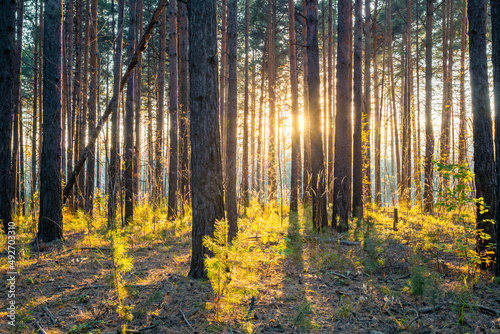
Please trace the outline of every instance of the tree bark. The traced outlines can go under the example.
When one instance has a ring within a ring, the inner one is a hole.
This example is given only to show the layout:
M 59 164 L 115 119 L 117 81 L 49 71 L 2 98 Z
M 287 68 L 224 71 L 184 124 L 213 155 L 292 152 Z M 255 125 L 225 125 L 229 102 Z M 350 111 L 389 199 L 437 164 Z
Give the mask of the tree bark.
M 192 255 L 189 276 L 196 278 L 206 277 L 204 261 L 207 250 L 202 244 L 202 240 L 205 235 L 212 236 L 215 222 L 224 218 L 224 206 L 222 176 L 222 168 L 220 150 L 218 90 L 217 73 L 218 68 L 217 49 L 217 29 L 215 0 L 191 0 L 188 4 L 190 45 L 196 45 L 197 47 L 190 48 L 189 65 L 190 72 L 191 140 L 192 158 L 191 162 L 192 172 L 191 184 L 192 194 L 193 221 L 192 236 Z
M 477 204 L 476 221 L 477 230 L 489 234 L 491 239 L 487 240 L 477 237 L 477 252 L 481 253 L 488 249 L 490 243 L 496 243 L 496 235 L 494 226 L 490 220 L 495 218 L 497 177 L 495 171 L 493 141 L 491 113 L 488 82 L 486 44 L 486 2 L 482 0 L 468 0 L 469 37 L 469 47 L 473 124 L 474 155 L 476 198 L 484 198 L 484 203 L 488 208 L 487 212 L 481 212 L 479 204 Z M 482 265 L 483 269 L 487 266 L 483 261 Z
M 494 109 L 495 119 L 495 147 L 497 152 L 500 152 L 500 2 L 497 0 L 491 0 L 491 13 L 492 35 L 492 57 L 493 67 L 494 89 L 495 111 Z M 498 237 L 500 234 L 500 229 L 499 225 L 500 219 L 500 209 L 496 208 L 495 218 L 496 222 L 496 233 L 497 237 L 496 250 L 496 262 L 494 271 L 495 277 L 500 277 L 500 246 L 498 241 Z M 497 178 L 496 199 L 500 198 L 500 184 L 498 180 L 498 174 L 500 171 L 500 154 L 497 153 L 496 158 L 496 174 Z
M 365 63 L 364 78 L 365 76 L 364 85 L 364 113 L 362 122 L 363 126 L 363 187 L 364 203 L 372 203 L 371 199 L 372 195 L 371 190 L 371 149 L 370 145 L 371 131 L 371 69 L 372 49 L 371 45 L 372 41 L 371 33 L 372 27 L 372 19 L 370 10 L 371 6 L 371 0 L 366 0 L 364 10 L 365 8 L 365 22 L 364 26 L 365 44 Z
M 249 104 L 249 0 L 245 0 L 245 61 L 244 70 L 245 74 L 244 93 L 244 106 L 243 129 L 243 137 L 242 172 L 242 203 L 245 208 L 249 205 L 249 167 L 248 132 Z
M 226 168 L 227 179 L 225 197 L 225 203 L 227 214 L 227 218 L 229 226 L 229 240 L 232 240 L 237 235 L 238 229 L 237 220 L 238 216 L 237 211 L 237 196 L 236 192 L 237 174 L 237 132 L 238 124 L 237 120 L 238 116 L 237 95 L 237 0 L 229 0 L 228 7 L 228 92 L 227 117 L 227 135 Z
M 298 85 L 297 62 L 296 44 L 295 21 L 295 5 L 293 0 L 288 0 L 289 18 L 289 44 L 290 74 L 291 96 L 292 136 L 291 180 L 290 199 L 290 210 L 296 214 L 298 211 L 298 183 L 300 159 L 300 135 L 299 122 L 298 99 Z
M 352 86 L 352 6 L 350 1 L 344 0 L 339 0 L 338 21 L 337 78 L 337 109 L 335 139 L 334 190 L 334 196 L 335 202 L 333 207 L 332 222 L 337 231 L 344 232 L 348 230 L 349 214 L 351 210 L 352 146 L 352 122 L 351 118 Z M 337 215 L 340 220 L 337 222 Z
M 354 29 L 354 58 L 353 62 L 354 72 L 353 92 L 354 106 L 354 113 L 353 156 L 353 162 L 352 166 L 353 179 L 352 183 L 353 195 L 352 203 L 353 211 L 353 215 L 359 219 L 363 218 L 363 166 L 362 133 L 362 120 L 363 116 L 362 105 L 362 13 L 361 15 L 362 0 L 355 0 L 354 13 L 355 18 Z
M 179 12 L 180 16 L 180 87 L 180 154 L 180 171 L 181 175 L 180 184 L 181 196 L 184 206 L 184 202 L 189 201 L 189 176 L 190 172 L 189 167 L 189 93 L 190 86 L 188 84 L 189 73 L 188 68 L 189 63 L 188 48 L 189 43 L 188 38 L 188 16 L 186 3 L 179 3 L 181 8 Z
M 0 90 L 4 96 L 0 100 L 0 115 L 3 120 L 0 133 L 0 218 L 7 233 L 8 229 L 8 224 L 11 220 L 11 197 L 10 193 L 11 171 L 11 151 L 12 119 L 14 103 L 13 94 L 14 68 L 15 56 L 15 26 L 16 22 L 15 17 L 16 5 L 16 1 L 12 0 L 1 0 L 0 5 L 0 37 L 0 62 L 2 65 L 0 72 Z
M 426 0 L 426 37 L 425 41 L 426 47 L 426 60 L 425 83 L 425 96 L 426 142 L 424 169 L 424 210 L 430 214 L 433 210 L 434 203 L 433 194 L 433 168 L 432 164 L 434 149 L 434 137 L 432 119 L 432 39 L 432 31 L 434 7 L 433 0 Z
M 61 41 L 62 29 L 62 1 L 47 1 L 44 16 L 45 25 L 44 30 L 44 41 L 43 88 L 43 140 L 40 170 L 41 185 L 40 190 L 40 208 L 37 239 L 49 242 L 55 239 L 63 239 L 61 169 L 62 165 L 61 156 L 61 52 L 62 45 Z
M 268 200 L 271 201 L 276 200 L 277 192 L 277 178 L 278 170 L 276 158 L 276 96 L 275 92 L 276 76 L 276 66 L 275 62 L 276 52 L 276 0 L 268 0 L 268 12 L 267 16 L 269 33 L 268 38 L 268 78 L 269 82 L 268 86 L 269 102 L 269 128 L 268 151 L 268 169 L 267 173 L 268 177 Z
M 169 181 L 168 204 L 168 211 L 167 218 L 171 219 L 175 218 L 177 214 L 178 168 L 178 128 L 178 115 L 177 111 L 178 101 L 177 95 L 178 87 L 177 60 L 177 28 L 176 26 L 177 20 L 176 1 L 172 0 L 170 2 L 170 21 L 169 44 L 169 70 L 170 74 L 169 81 L 169 96 L 170 132 L 170 143 L 169 154 L 170 158 L 169 167 Z M 157 175 L 157 182 L 159 181 Z

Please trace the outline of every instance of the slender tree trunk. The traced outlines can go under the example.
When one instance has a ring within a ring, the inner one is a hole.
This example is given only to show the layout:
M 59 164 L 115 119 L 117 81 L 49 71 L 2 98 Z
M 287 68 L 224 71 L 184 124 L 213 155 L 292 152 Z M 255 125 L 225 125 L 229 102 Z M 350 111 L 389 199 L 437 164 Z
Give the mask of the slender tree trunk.
M 81 116 L 83 112 L 82 109 L 82 73 L 82 44 L 83 24 L 82 20 L 83 12 L 83 0 L 76 0 L 75 9 L 75 65 L 73 87 L 73 111 L 74 117 L 73 121 L 75 132 L 75 136 L 73 145 L 74 149 L 74 164 L 76 165 L 80 152 L 81 130 Z M 81 208 L 83 197 L 81 193 L 81 189 L 82 185 L 79 178 L 76 183 L 75 190 L 73 193 L 74 199 L 75 197 L 73 208 L 75 210 Z M 82 177 L 84 176 L 84 172 L 82 172 Z M 68 179 L 69 177 L 69 171 L 68 174 Z
M 277 178 L 278 170 L 276 158 L 276 96 L 275 92 L 276 78 L 276 66 L 275 62 L 276 52 L 276 8 L 275 4 L 276 0 L 268 0 L 268 12 L 267 16 L 269 33 L 268 38 L 268 76 L 269 82 L 268 86 L 269 98 L 269 128 L 268 151 L 268 169 L 267 173 L 268 177 L 268 197 L 269 201 L 276 200 L 277 192 Z
M 477 204 L 476 221 L 477 230 L 489 234 L 492 238 L 487 240 L 477 237 L 477 251 L 481 254 L 489 248 L 489 243 L 496 243 L 496 230 L 490 219 L 495 219 L 497 176 L 495 170 L 492 126 L 487 66 L 486 39 L 486 2 L 482 0 L 468 0 L 469 39 L 469 50 L 471 83 L 473 122 L 474 155 L 476 198 L 483 198 L 485 205 L 489 207 L 487 212 L 482 211 L 479 204 Z M 486 268 L 487 264 L 483 262 L 481 267 Z
M 229 226 L 229 241 L 236 237 L 238 231 L 237 218 L 237 196 L 236 192 L 237 174 L 237 167 L 236 162 L 237 156 L 237 120 L 238 116 L 237 97 L 237 4 L 237 0 L 229 0 L 228 7 L 228 67 L 229 71 L 228 82 L 227 128 L 226 165 L 227 182 L 225 196 L 225 203 L 227 214 L 227 218 Z
M 222 151 L 222 161 L 226 161 L 226 139 L 227 125 L 226 121 L 227 117 L 226 110 L 226 96 L 225 92 L 226 88 L 226 74 L 227 52 L 227 0 L 222 0 L 221 11 L 221 61 L 219 79 L 219 84 L 220 100 L 219 104 L 220 110 L 219 114 L 220 120 L 220 131 L 221 135 Z M 223 162 L 224 183 L 224 187 L 228 181 L 226 179 L 225 164 Z
M 193 211 L 192 248 L 192 255 L 189 276 L 195 278 L 206 277 L 204 262 L 207 251 L 202 245 L 203 237 L 213 235 L 214 225 L 216 221 L 224 218 L 224 209 L 221 156 L 220 152 L 218 92 L 217 72 L 218 68 L 217 49 L 217 32 L 215 0 L 190 0 L 189 5 L 189 31 L 190 45 L 198 46 L 190 49 L 190 89 L 191 122 L 192 175 L 191 182 Z
M 135 70 L 134 87 L 134 116 L 135 118 L 134 133 L 135 131 L 134 140 L 133 184 L 134 198 L 139 201 L 141 197 L 140 187 L 141 181 L 141 111 L 142 71 L 142 56 L 140 56 Z M 136 5 L 136 33 L 134 47 L 141 37 L 143 32 L 142 26 L 143 26 L 143 0 L 137 0 Z M 163 48 L 161 52 L 165 52 Z
M 289 44 L 290 74 L 291 96 L 292 133 L 292 144 L 291 177 L 290 210 L 296 214 L 298 211 L 298 183 L 300 159 L 300 135 L 299 122 L 298 99 L 298 85 L 297 62 L 296 44 L 295 21 L 295 5 L 293 0 L 288 0 L 289 18 Z M 290 215 L 290 219 L 293 219 L 292 215 Z
M 264 140 L 264 131 L 263 122 L 265 90 L 264 91 L 266 79 L 265 81 L 266 72 L 265 71 L 266 67 L 267 45 L 268 38 L 267 37 L 267 30 L 266 32 L 261 69 L 261 85 L 260 90 L 259 113 L 259 118 L 258 123 L 259 135 L 257 149 L 257 187 L 256 191 L 259 201 L 262 202 L 263 186 L 263 174 L 262 170 L 264 165 L 263 160 L 262 147 Z
M 333 78 L 335 74 L 335 69 L 333 65 L 333 1 L 329 0 L 328 9 L 329 7 L 328 22 L 328 115 L 329 119 L 328 126 L 328 150 L 326 154 L 328 163 L 328 173 L 327 186 L 329 197 L 329 202 L 333 204 L 333 157 L 334 151 L 333 147 L 334 123 L 334 91 Z
M 97 49 L 97 23 L 98 25 L 97 16 L 97 7 L 98 5 L 97 0 L 91 0 L 90 27 L 90 74 L 89 97 L 88 105 L 89 103 L 88 126 L 89 132 L 94 130 L 96 123 L 96 118 L 98 98 L 98 72 Z M 92 216 L 93 210 L 95 170 L 96 161 L 95 157 L 96 153 L 95 147 L 91 151 L 87 160 L 86 199 L 86 212 Z
M 462 10 L 461 35 L 461 46 L 460 69 L 460 95 L 459 118 L 459 133 L 458 164 L 462 165 L 468 162 L 467 154 L 467 125 L 465 99 L 465 65 L 466 43 L 467 37 L 466 33 L 467 29 L 467 1 L 464 0 Z M 491 0 L 491 8 L 493 9 L 497 2 Z M 500 100 L 496 101 L 495 106 L 500 105 Z M 492 53 L 492 61 L 494 58 L 495 53 Z M 497 33 L 492 31 L 494 36 Z M 496 195 L 500 197 L 500 193 Z
M 109 188 L 108 192 L 109 196 L 108 203 L 108 225 L 114 227 L 116 218 L 117 196 L 119 187 L 120 171 L 119 157 L 118 156 L 120 139 L 119 128 L 119 99 L 111 99 L 111 106 L 112 113 L 111 124 L 111 149 L 109 171 Z M 114 96 L 118 94 L 120 88 L 122 61 L 123 27 L 124 21 L 124 4 L 125 0 L 118 0 L 118 15 L 117 34 L 115 39 L 114 62 L 113 76 L 114 76 L 113 92 Z
M 334 185 L 334 202 L 332 219 L 333 224 L 337 231 L 343 232 L 348 230 L 348 222 L 351 209 L 352 148 L 352 126 L 351 113 L 352 91 L 352 6 L 350 1 L 344 0 L 339 0 L 338 19 L 337 80 L 337 109 L 335 139 Z M 337 216 L 340 218 L 337 223 Z
M 47 2 L 44 14 L 45 25 L 44 30 L 44 47 L 43 86 L 44 102 L 43 125 L 43 139 L 40 174 L 41 181 L 40 196 L 40 209 L 37 239 L 47 242 L 63 238 L 61 169 L 62 165 L 61 156 L 61 55 L 62 43 L 61 39 L 62 33 L 62 2 L 60 0 Z
M 255 150 L 256 126 L 256 71 L 255 56 L 253 53 L 252 60 L 252 77 L 251 79 L 252 83 L 251 100 L 251 108 L 250 139 L 250 172 L 249 170 L 251 181 L 251 191 L 248 195 L 253 198 L 255 192 L 257 180 L 256 174 L 255 163 L 256 157 Z
M 374 135 L 374 158 L 375 166 L 374 170 L 375 184 L 375 203 L 377 206 L 381 206 L 381 156 L 381 113 L 379 93 L 380 87 L 379 88 L 378 67 L 378 53 L 377 40 L 378 38 L 377 31 L 378 1 L 379 0 L 375 0 L 375 8 L 372 27 L 373 35 L 373 64 L 374 96 L 374 106 L 375 110 L 374 117 L 375 124 Z
M 72 106 L 73 99 L 72 84 L 73 56 L 73 46 L 74 24 L 74 15 L 73 0 L 68 0 L 65 29 L 66 28 L 65 34 L 66 52 L 66 61 L 64 65 L 66 74 L 64 80 L 64 94 L 66 98 L 66 102 L 65 106 L 66 112 L 66 120 L 67 124 L 66 139 L 67 150 L 66 169 L 67 170 L 66 177 L 70 173 L 73 167 L 74 139 L 74 126 L 75 110 Z M 72 192 L 69 196 L 69 207 L 72 211 L 73 207 L 73 199 Z
M 181 113 L 180 118 L 180 166 L 181 180 L 180 178 L 181 196 L 183 202 L 189 201 L 189 119 L 189 102 L 188 67 L 189 63 L 188 48 L 188 20 L 187 5 L 179 2 L 181 9 L 179 13 L 180 15 L 180 58 L 180 109 Z
M 166 37 L 167 16 L 165 10 L 161 15 L 159 56 L 159 63 L 157 77 L 157 82 L 158 92 L 155 141 L 155 166 L 154 199 L 155 205 L 159 205 L 164 197 L 163 184 L 163 172 L 164 168 L 163 163 L 163 143 L 164 121 L 164 104 L 165 82 Z M 176 64 L 177 58 L 173 59 L 172 57 L 177 55 L 177 42 L 174 41 L 173 46 L 174 50 L 170 49 L 172 43 L 169 46 L 169 50 L 171 53 L 169 59 L 170 63 Z M 176 20 L 175 9 L 175 5 L 170 4 L 171 16 L 173 7 L 174 17 Z M 176 37 L 176 33 L 169 35 L 171 43 L 171 38 Z M 175 85 L 175 99 L 177 96 L 177 88 Z M 172 28 L 176 28 L 175 21 Z M 177 78 L 177 73 L 175 73 L 175 82 Z M 170 90 L 172 91 L 174 87 L 170 86 Z M 170 101 L 177 103 L 177 98 L 173 101 Z M 169 179 L 169 187 L 171 186 Z
M 168 219 L 172 219 L 176 217 L 177 213 L 178 165 L 178 144 L 177 140 L 178 136 L 177 130 L 178 126 L 177 103 L 178 80 L 177 69 L 177 30 L 176 26 L 177 20 L 177 14 L 175 0 L 170 0 L 170 21 L 169 44 L 169 71 L 170 75 L 169 80 L 169 103 L 170 125 L 170 139 L 169 154 L 170 158 L 169 167 L 169 181 L 168 204 Z
M 363 178 L 362 133 L 362 120 L 363 116 L 362 107 L 362 13 L 361 15 L 362 0 L 355 0 L 354 13 L 355 18 L 354 29 L 354 57 L 353 62 L 354 78 L 353 85 L 354 113 L 353 156 L 352 172 L 353 174 L 352 188 L 353 192 L 353 215 L 360 219 L 363 218 Z
M 365 76 L 364 85 L 364 113 L 362 121 L 363 127 L 363 189 L 364 203 L 371 203 L 372 192 L 371 191 L 371 150 L 370 146 L 371 130 L 371 72 L 372 46 L 371 48 L 372 38 L 371 36 L 372 32 L 372 19 L 370 10 L 371 6 L 371 0 L 366 0 L 364 10 L 365 8 L 365 22 L 364 26 L 365 44 L 365 63 L 364 78 Z
M 304 138 L 303 142 L 304 156 L 303 183 L 303 203 L 309 203 L 311 198 L 311 174 L 312 170 L 311 161 L 311 152 L 310 129 L 308 90 L 308 85 L 306 84 L 308 75 L 307 50 L 304 46 L 303 51 L 303 65 L 304 67 L 303 72 L 304 78 L 303 83 L 304 91 L 303 98 L 304 110 L 303 114 L 304 124 Z M 303 18 L 303 39 L 304 37 L 303 45 L 307 45 L 306 37 L 307 35 L 307 26 L 306 21 L 307 13 L 306 0 L 302 0 Z
M 135 79 L 133 74 L 128 81 L 127 85 L 125 111 L 124 126 L 124 178 L 125 206 L 124 221 L 126 226 L 132 218 L 134 213 L 134 200 L 135 202 L 133 187 L 134 180 L 133 169 L 133 157 L 135 153 L 133 137 L 134 131 L 134 83 Z M 129 22 L 129 31 L 128 40 L 129 46 L 127 51 L 129 62 L 132 60 L 135 46 L 136 8 L 137 0 L 129 0 L 130 15 Z
M 34 221 L 34 217 L 36 203 L 35 196 L 37 189 L 37 154 L 38 156 L 37 144 L 38 110 L 38 63 L 39 59 L 38 46 L 39 43 L 37 39 L 35 39 L 34 54 L 33 85 L 33 108 L 32 121 L 31 162 L 31 186 L 30 207 L 32 216 Z M 35 3 L 35 27 L 36 25 L 36 20 L 38 16 L 38 1 L 36 0 Z
M 411 207 L 411 128 L 411 100 L 412 92 L 411 77 L 412 65 L 411 42 L 412 4 L 412 0 L 407 0 L 406 3 L 407 12 L 406 19 L 406 28 L 405 39 L 406 43 L 405 50 L 405 68 L 404 101 L 402 124 L 402 141 L 403 165 L 402 194 L 402 203 L 404 207 Z
M 500 152 L 500 4 L 498 0 L 491 0 L 491 14 L 492 36 L 492 51 L 493 73 L 494 82 L 495 116 L 495 144 L 496 152 Z M 496 246 L 496 262 L 494 272 L 495 277 L 500 277 L 500 246 L 498 240 L 498 236 L 500 236 L 500 228 L 498 227 L 500 219 L 500 208 L 497 208 L 495 216 L 497 241 Z M 496 174 L 497 178 L 496 199 L 500 198 L 500 188 L 498 180 L 498 175 L 500 171 L 500 154 L 497 153 L 496 158 Z M 462 40 L 464 40 L 464 36 L 462 36 Z
M 248 144 L 248 128 L 249 106 L 249 0 L 245 0 L 245 65 L 244 72 L 245 70 L 244 97 L 244 107 L 243 130 L 243 140 L 242 173 L 242 189 L 243 205 L 246 209 L 249 203 L 249 167 Z
M 434 149 L 434 137 L 432 119 L 432 39 L 432 31 L 434 7 L 433 0 L 426 0 L 426 37 L 425 41 L 426 47 L 426 60 L 425 83 L 425 104 L 426 134 L 426 145 L 424 167 L 425 180 L 424 185 L 424 210 L 429 213 L 433 211 L 434 202 L 433 195 L 433 171 L 432 164 Z

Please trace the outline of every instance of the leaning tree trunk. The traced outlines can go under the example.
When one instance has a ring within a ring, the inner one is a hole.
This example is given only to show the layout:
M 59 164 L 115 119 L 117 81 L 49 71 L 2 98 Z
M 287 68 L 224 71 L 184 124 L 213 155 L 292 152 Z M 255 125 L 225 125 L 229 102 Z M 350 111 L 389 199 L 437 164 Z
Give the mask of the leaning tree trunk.
M 476 189 L 476 198 L 483 198 L 485 205 L 489 207 L 487 212 L 482 211 L 479 203 L 477 204 L 476 221 L 478 233 L 477 242 L 477 250 L 480 254 L 489 249 L 489 243 L 496 243 L 496 235 L 494 226 L 490 221 L 495 218 L 496 200 L 496 178 L 495 168 L 491 114 L 487 66 L 486 41 L 486 2 L 482 0 L 469 0 L 468 5 L 469 35 L 469 47 L 473 124 L 475 185 Z M 479 230 L 492 236 L 490 240 L 485 240 L 479 236 Z M 483 262 L 481 267 L 486 268 L 487 264 Z
M 224 205 L 220 148 L 219 119 L 218 92 L 218 76 L 216 4 L 216 0 L 192 0 L 188 3 L 189 23 L 189 43 L 198 47 L 190 48 L 189 63 L 190 76 L 191 140 L 191 161 L 192 175 L 191 179 L 192 201 L 192 255 L 189 276 L 196 278 L 206 277 L 206 271 L 204 267 L 205 254 L 209 251 L 202 245 L 203 237 L 213 235 L 214 225 L 216 221 L 224 218 Z
M 40 209 L 37 239 L 49 242 L 55 239 L 62 239 L 63 235 L 62 217 L 61 154 L 61 66 L 62 1 L 47 1 L 44 16 L 45 25 L 44 38 L 43 89 L 43 139 L 40 172 L 41 183 L 40 192 Z

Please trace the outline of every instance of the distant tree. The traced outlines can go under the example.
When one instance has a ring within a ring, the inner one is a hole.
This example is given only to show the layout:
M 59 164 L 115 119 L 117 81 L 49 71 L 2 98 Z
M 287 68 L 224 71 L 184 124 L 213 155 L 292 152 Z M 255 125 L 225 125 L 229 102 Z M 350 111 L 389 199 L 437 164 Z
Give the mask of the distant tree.
M 62 4 L 61 0 L 46 2 L 44 17 L 45 24 L 44 31 L 44 43 L 43 47 L 44 53 L 43 74 L 43 139 L 40 172 L 41 185 L 40 190 L 40 207 L 37 239 L 49 242 L 63 237 L 61 167 L 62 169 L 61 152 L 61 82 L 61 59 L 62 43 L 61 39 L 62 31 Z
M 218 90 L 217 28 L 215 0 L 192 0 L 188 2 L 189 24 L 189 44 L 197 46 L 190 48 L 189 63 L 190 76 L 191 142 L 191 160 L 192 176 L 191 180 L 192 208 L 192 254 L 189 275 L 194 278 L 206 277 L 204 261 L 207 251 L 201 243 L 205 235 L 213 236 L 214 224 L 216 220 L 224 219 L 224 199 L 222 179 L 222 167 L 220 149 Z
M 351 210 L 352 158 L 352 121 L 351 117 L 352 87 L 352 5 L 350 1 L 346 0 L 339 0 L 338 17 L 337 72 L 337 114 L 336 119 L 335 142 L 334 183 L 334 203 L 332 217 L 333 225 L 340 233 L 348 230 L 349 215 Z M 340 220 L 337 222 L 337 215 Z
M 0 116 L 2 120 L 0 128 L 0 219 L 3 223 L 6 232 L 11 219 L 11 197 L 10 193 L 11 173 L 10 169 L 11 165 L 11 151 L 12 119 L 14 103 L 13 94 L 14 65 L 15 59 L 15 26 L 16 0 L 0 0 L 0 35 L 0 62 L 3 66 L 0 70 L 0 90 L 3 96 L 0 100 Z
M 477 232 L 482 231 L 492 236 L 490 240 L 481 238 L 478 232 L 477 249 L 480 253 L 488 249 L 490 243 L 496 243 L 496 233 L 494 225 L 489 221 L 495 218 L 497 177 L 495 169 L 492 126 L 487 66 L 486 41 L 486 2 L 482 0 L 468 0 L 469 39 L 469 52 L 473 121 L 474 157 L 474 170 L 475 176 L 476 198 L 483 198 L 485 205 L 489 208 L 487 212 L 482 212 L 478 203 L 476 215 Z M 486 263 L 482 263 L 482 268 L 486 269 Z

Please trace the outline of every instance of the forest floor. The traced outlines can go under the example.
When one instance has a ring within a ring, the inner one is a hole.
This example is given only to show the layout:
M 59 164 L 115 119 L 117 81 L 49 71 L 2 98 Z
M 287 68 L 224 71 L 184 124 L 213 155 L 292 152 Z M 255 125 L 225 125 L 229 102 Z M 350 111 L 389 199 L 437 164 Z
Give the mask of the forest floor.
M 19 255 L 17 266 L 16 295 L 17 314 L 15 327 L 9 326 L 5 320 L 0 323 L 0 333 L 118 333 L 126 322 L 129 333 L 449 333 L 500 333 L 500 285 L 493 281 L 489 272 L 477 273 L 473 262 L 473 237 L 466 223 L 452 222 L 457 217 L 446 214 L 440 219 L 414 211 L 399 213 L 398 231 L 393 231 L 393 211 L 388 209 L 365 209 L 366 220 L 353 222 L 349 233 L 311 233 L 310 210 L 300 210 L 299 217 L 289 224 L 288 212 L 272 205 L 262 209 L 254 200 L 240 220 L 240 235 L 231 247 L 222 244 L 218 258 L 208 266 L 211 280 L 194 280 L 187 277 L 190 261 L 190 217 L 167 222 L 163 210 L 154 215 L 148 207 L 136 208 L 136 218 L 123 237 L 128 243 L 127 257 L 132 258 L 133 269 L 119 273 L 127 294 L 122 303 L 129 306 L 134 319 L 128 321 L 117 314 L 118 294 L 113 282 L 113 248 L 107 233 L 105 217 L 98 216 L 91 220 L 80 214 L 74 215 L 65 214 L 65 241 L 52 244 L 30 244 L 33 234 L 27 219 L 18 230 L 17 243 Z M 7 278 L 0 286 L 0 317 L 7 319 Z M 7 277 L 7 259 L 2 255 L 0 266 L 1 277 Z M 6 239 L 3 235 L 0 244 L 2 250 L 6 250 Z

